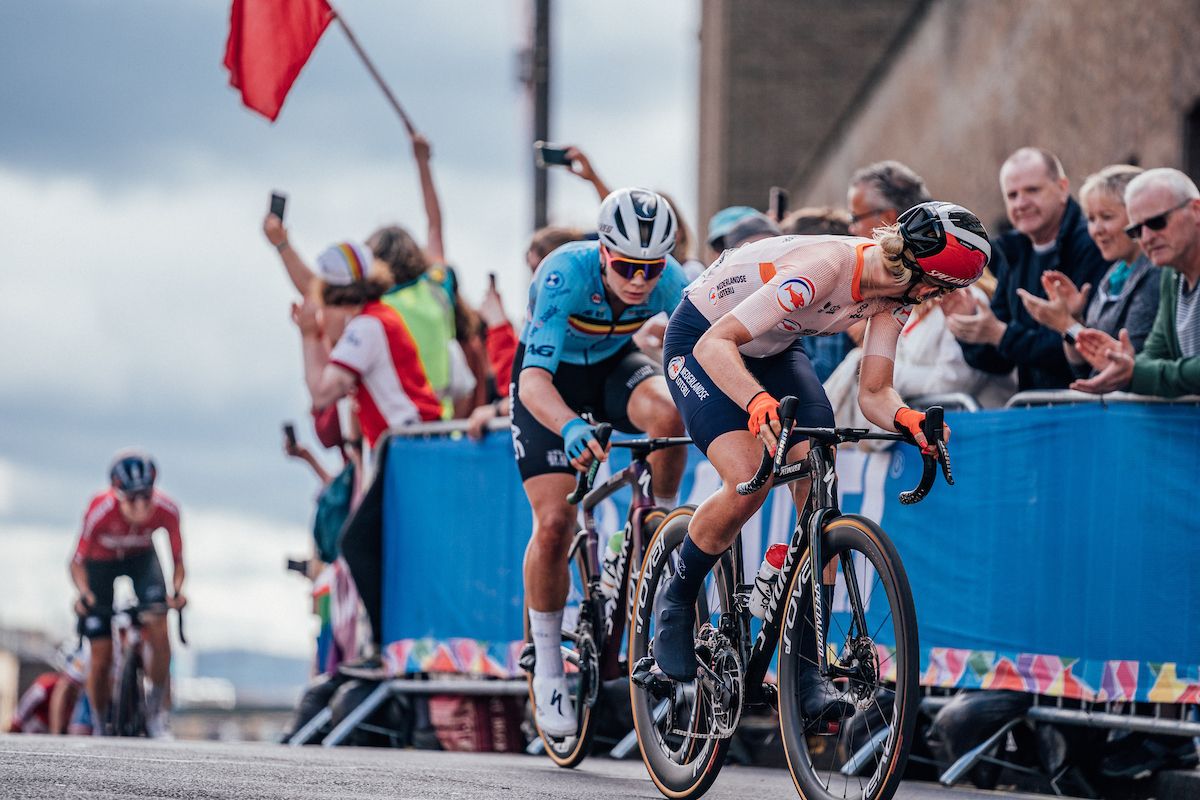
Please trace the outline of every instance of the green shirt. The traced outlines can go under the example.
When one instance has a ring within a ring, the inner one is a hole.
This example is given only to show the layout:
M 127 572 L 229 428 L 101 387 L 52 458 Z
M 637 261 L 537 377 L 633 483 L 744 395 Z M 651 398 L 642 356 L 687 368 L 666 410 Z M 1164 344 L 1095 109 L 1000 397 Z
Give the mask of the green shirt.
M 1130 390 L 1135 393 L 1169 398 L 1200 393 L 1200 357 L 1187 357 L 1183 355 L 1176 326 L 1177 301 L 1183 279 L 1182 274 L 1169 267 L 1162 267 L 1159 307 L 1152 329 L 1140 353 L 1136 356 Z
M 450 299 L 443 287 L 424 275 L 417 279 L 397 287 L 383 296 L 382 301 L 398 312 L 416 343 L 420 360 L 430 383 L 442 404 L 444 419 L 453 417 L 453 400 L 449 397 L 450 373 L 449 341 L 455 336 L 454 318 Z

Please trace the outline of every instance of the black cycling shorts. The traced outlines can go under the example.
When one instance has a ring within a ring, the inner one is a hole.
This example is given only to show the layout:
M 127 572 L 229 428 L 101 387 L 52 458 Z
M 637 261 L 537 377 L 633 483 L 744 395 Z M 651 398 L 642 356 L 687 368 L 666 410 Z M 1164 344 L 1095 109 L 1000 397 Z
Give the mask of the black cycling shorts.
M 160 563 L 155 551 L 151 550 L 124 559 L 111 561 L 92 560 L 84 562 L 89 588 L 95 596 L 96 610 L 79 618 L 79 633 L 90 639 L 111 639 L 111 625 L 114 585 L 115 579 L 124 574 L 132 580 L 139 607 L 146 611 L 166 613 L 167 591 Z
M 609 422 L 615 429 L 628 433 L 640 433 L 627 416 L 627 405 L 633 391 L 643 380 L 662 373 L 662 368 L 630 342 L 611 357 L 591 365 L 559 364 L 553 376 L 553 385 L 569 408 L 598 422 Z M 510 394 L 512 405 L 512 432 L 514 452 L 523 482 L 537 475 L 553 473 L 575 474 L 564 451 L 564 441 L 557 431 L 552 431 L 542 425 L 519 401 L 519 385 L 524 346 L 519 344 L 512 367 L 513 382 Z
M 692 354 L 696 342 L 711 325 L 686 297 L 672 315 L 664 336 L 663 358 L 668 386 L 689 435 L 697 447 L 706 454 L 709 446 L 719 435 L 736 430 L 748 430 L 749 413 L 728 398 L 714 383 Z M 833 427 L 834 417 L 830 403 L 798 337 L 789 348 L 777 354 L 761 358 L 743 357 L 744 366 L 776 400 L 791 395 L 798 398 L 797 425 L 805 427 Z M 789 447 L 806 439 L 794 434 L 789 440 Z

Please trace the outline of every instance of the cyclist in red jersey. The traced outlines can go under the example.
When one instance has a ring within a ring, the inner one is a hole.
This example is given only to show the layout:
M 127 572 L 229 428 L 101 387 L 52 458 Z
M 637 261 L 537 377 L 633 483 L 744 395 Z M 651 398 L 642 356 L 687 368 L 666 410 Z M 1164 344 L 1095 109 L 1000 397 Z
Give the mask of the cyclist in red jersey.
M 91 641 L 91 660 L 86 689 L 95 715 L 97 733 L 102 733 L 110 702 L 113 649 L 111 628 L 114 582 L 122 574 L 131 578 L 142 614 L 143 635 L 148 646 L 147 667 L 150 689 L 147 695 L 147 727 L 151 735 L 165 735 L 169 732 L 166 704 L 170 663 L 170 647 L 166 619 L 167 608 L 181 608 L 187 603 L 182 588 L 185 576 L 178 506 L 164 493 L 154 488 L 156 465 L 146 453 L 131 450 L 118 453 L 110 469 L 111 488 L 93 497 L 85 514 L 81 534 L 69 569 L 80 596 L 76 603 L 81 633 Z M 152 533 L 161 528 L 167 530 L 173 559 L 172 593 L 168 596 L 161 566 L 152 541 Z

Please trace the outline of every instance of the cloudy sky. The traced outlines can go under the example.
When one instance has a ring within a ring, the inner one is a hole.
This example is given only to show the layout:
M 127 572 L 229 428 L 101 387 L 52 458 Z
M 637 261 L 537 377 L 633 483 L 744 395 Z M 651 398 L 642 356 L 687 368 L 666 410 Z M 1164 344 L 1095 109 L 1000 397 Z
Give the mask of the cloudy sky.
M 249 647 L 305 656 L 310 648 L 305 582 L 282 571 L 285 555 L 305 553 L 315 480 L 281 455 L 280 421 L 307 417 L 297 336 L 288 319 L 291 288 L 260 228 L 271 188 L 286 190 L 292 242 L 309 258 L 332 240 L 364 237 L 381 223 L 399 221 L 423 239 L 425 226 L 409 144 L 403 129 L 335 24 L 326 32 L 274 125 L 243 108 L 222 67 L 229 2 L 60 0 L 54 3 L 5 3 L 0 15 L 0 272 L 0 328 L 9 344 L 0 355 L 0 625 L 40 627 L 65 636 L 72 593 L 65 567 L 87 499 L 104 485 L 110 455 L 120 447 L 139 443 L 157 455 L 162 486 L 182 504 L 191 598 L 190 637 L 197 647 Z M 518 53 L 527 37 L 527 5 L 521 0 L 340 1 L 336 4 L 433 148 L 448 256 L 460 271 L 468 298 L 478 300 L 488 271 L 497 271 L 511 316 L 518 315 L 527 274 L 522 258 L 532 219 L 529 108 L 517 79 Z M 555 3 L 551 137 L 582 146 L 610 185 L 642 183 L 674 192 L 694 227 L 699 2 Z M 560 172 L 551 179 L 551 219 L 588 226 L 597 206 L 591 187 Z

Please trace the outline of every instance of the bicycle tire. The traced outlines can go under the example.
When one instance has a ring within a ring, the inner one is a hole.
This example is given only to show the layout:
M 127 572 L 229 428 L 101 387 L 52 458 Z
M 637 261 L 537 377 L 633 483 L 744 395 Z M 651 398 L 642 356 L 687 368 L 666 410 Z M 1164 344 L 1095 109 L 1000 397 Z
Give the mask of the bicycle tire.
M 800 636 L 814 636 L 809 600 L 811 590 L 798 568 L 787 593 L 778 656 L 780 731 L 789 768 L 796 789 L 806 800 L 889 800 L 901 782 L 915 728 L 919 699 L 919 656 L 915 609 L 909 584 L 896 548 L 879 526 L 863 517 L 848 515 L 832 520 L 823 531 L 822 554 L 826 562 L 838 561 L 838 578 L 844 586 L 847 555 L 866 617 L 867 637 L 854 636 L 857 650 L 869 680 L 846 680 L 841 687 L 850 691 L 858 710 L 852 717 L 842 721 L 835 736 L 810 737 L 815 724 L 803 718 L 797 698 Z M 837 615 L 837 600 L 828 614 L 830 629 L 826 648 L 831 657 L 849 652 L 849 643 L 857 629 L 850 614 Z M 849 732 L 858 727 L 871 740 L 881 736 L 883 741 L 873 748 L 854 742 Z M 847 766 L 856 753 L 864 757 L 869 776 Z M 889 607 L 881 612 L 876 590 L 882 588 Z M 874 571 L 873 579 L 867 572 L 867 563 Z M 854 602 L 847 592 L 847 605 Z
M 119 675 L 115 699 L 112 708 L 114 735 L 128 737 L 143 737 L 147 735 L 146 726 L 144 679 L 141 656 L 138 647 L 131 647 L 126 654 Z
M 561 650 L 565 663 L 575 668 L 574 673 L 572 699 L 579 724 L 578 732 L 574 736 L 556 737 L 545 734 L 536 725 L 536 700 L 533 690 L 533 672 L 527 675 L 528 695 L 538 734 L 544 744 L 546 753 L 555 764 L 563 768 L 573 768 L 582 762 L 590 753 L 598 718 L 596 706 L 602 701 L 603 693 L 598 691 L 600 678 L 599 649 L 595 645 L 581 661 L 580 652 L 564 645 Z M 570 562 L 574 565 L 572 584 L 581 586 L 580 614 L 571 631 L 564 630 L 564 641 L 578 642 L 585 613 L 589 616 L 591 630 L 596 632 L 599 621 L 595 618 L 596 603 L 591 602 L 590 588 L 586 576 L 586 563 L 581 549 Z M 592 691 L 588 680 L 596 681 L 596 690 L 593 702 L 580 702 L 580 697 Z M 526 642 L 532 642 L 527 613 L 525 619 Z
M 651 778 L 663 795 L 670 798 L 699 798 L 711 787 L 722 767 L 732 741 L 732 737 L 704 739 L 684 738 L 667 729 L 672 715 L 655 720 L 656 712 L 666 700 L 658 700 L 632 680 L 633 666 L 650 654 L 655 602 L 672 567 L 671 556 L 681 544 L 695 509 L 689 505 L 672 511 L 660 525 L 649 543 L 643 559 L 633 599 L 633 620 L 630 627 L 628 651 L 631 672 L 630 691 L 635 728 L 643 762 Z M 696 700 L 689 725 L 694 724 L 697 733 L 705 734 L 701 702 Z M 697 622 L 710 619 L 711 611 L 704 592 L 697 601 Z M 733 608 L 726 581 L 718 580 L 718 591 L 722 607 Z M 724 560 L 717 563 L 724 567 Z

